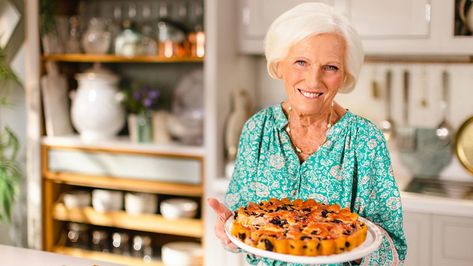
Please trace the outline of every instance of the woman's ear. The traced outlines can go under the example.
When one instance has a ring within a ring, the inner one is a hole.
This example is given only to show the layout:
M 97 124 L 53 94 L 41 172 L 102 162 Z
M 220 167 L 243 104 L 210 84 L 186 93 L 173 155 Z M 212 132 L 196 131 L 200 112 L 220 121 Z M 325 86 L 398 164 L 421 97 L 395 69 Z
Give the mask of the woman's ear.
M 278 61 L 274 63 L 275 73 L 278 79 L 282 79 L 283 77 L 283 67 L 280 61 Z

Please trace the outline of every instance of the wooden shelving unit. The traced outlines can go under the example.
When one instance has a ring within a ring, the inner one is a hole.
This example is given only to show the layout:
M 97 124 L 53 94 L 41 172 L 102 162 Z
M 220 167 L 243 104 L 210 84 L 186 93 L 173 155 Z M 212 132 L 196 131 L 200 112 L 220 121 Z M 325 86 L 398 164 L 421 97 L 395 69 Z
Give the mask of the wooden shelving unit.
M 204 235 L 203 218 L 169 220 L 159 214 L 139 215 L 130 215 L 126 211 L 98 212 L 93 207 L 75 208 L 68 208 L 62 203 L 61 195 L 65 192 L 78 187 L 89 189 L 93 188 L 152 193 L 165 198 L 172 197 L 190 197 L 200 201 L 203 196 L 203 184 L 190 184 L 148 179 L 129 178 L 113 175 L 94 175 L 87 172 L 85 168 L 82 172 L 72 172 L 68 169 L 54 170 L 54 160 L 64 161 L 69 159 L 50 155 L 54 151 L 72 151 L 89 156 L 98 153 L 102 154 L 140 156 L 152 158 L 157 157 L 165 157 L 174 160 L 189 159 L 203 164 L 203 156 L 200 148 L 183 147 L 179 149 L 170 147 L 157 147 L 150 149 L 137 145 L 133 145 L 121 142 L 103 143 L 94 147 L 77 141 L 57 141 L 53 139 L 43 140 L 42 153 L 43 200 L 43 223 L 45 235 L 43 244 L 45 250 L 74 256 L 118 263 L 128 265 L 162 265 L 161 261 L 154 261 L 150 264 L 138 259 L 112 254 L 66 247 L 64 237 L 64 225 L 70 222 L 80 223 L 95 226 L 111 228 L 115 231 L 130 230 L 157 237 L 163 236 L 172 237 L 173 241 L 179 241 L 179 239 L 202 239 Z M 109 170 L 106 165 L 96 162 Z M 140 168 L 141 173 L 146 169 Z M 160 252 L 155 250 L 156 254 Z
M 75 63 L 99 62 L 106 63 L 202 63 L 205 59 L 201 57 L 192 57 L 188 56 L 176 57 L 145 56 L 137 56 L 131 57 L 121 56 L 109 54 L 96 54 L 98 55 L 90 54 L 52 54 L 50 55 L 43 55 L 42 59 L 46 61 L 72 62 Z
M 96 260 L 106 261 L 114 263 L 139 266 L 143 265 L 150 266 L 165 266 L 160 260 L 153 260 L 149 262 L 146 262 L 141 259 L 113 254 L 79 249 L 61 246 L 56 246 L 51 250 L 57 253 L 79 257 L 84 258 Z
M 170 220 L 165 218 L 160 215 L 130 215 L 123 211 L 107 212 L 104 213 L 95 211 L 92 207 L 69 209 L 65 207 L 63 203 L 55 203 L 53 210 L 53 218 L 57 220 L 84 223 L 100 226 L 119 228 L 142 231 L 168 234 L 192 237 L 197 237 L 199 238 L 203 236 L 203 225 L 201 219 L 182 219 Z

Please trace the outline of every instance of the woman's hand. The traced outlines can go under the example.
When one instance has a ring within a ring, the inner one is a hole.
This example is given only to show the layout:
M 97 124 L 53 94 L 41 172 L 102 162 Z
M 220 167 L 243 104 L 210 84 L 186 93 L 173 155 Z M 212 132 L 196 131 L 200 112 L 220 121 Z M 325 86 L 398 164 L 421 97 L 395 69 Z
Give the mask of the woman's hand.
M 228 218 L 232 216 L 232 212 L 223 204 L 214 198 L 209 198 L 207 201 L 210 206 L 215 212 L 217 216 L 215 227 L 215 233 L 222 243 L 225 249 L 232 252 L 239 252 L 239 248 L 233 244 L 226 234 L 224 230 L 224 226 Z

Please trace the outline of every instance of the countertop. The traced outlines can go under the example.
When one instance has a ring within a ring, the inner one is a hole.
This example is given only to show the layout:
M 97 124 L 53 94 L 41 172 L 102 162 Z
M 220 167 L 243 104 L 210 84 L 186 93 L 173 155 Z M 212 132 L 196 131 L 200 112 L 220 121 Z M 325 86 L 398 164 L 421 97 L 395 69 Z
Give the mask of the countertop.
M 29 249 L 27 249 L 3 245 L 0 245 L 1 263 L 2 266 L 23 266 L 27 265 L 44 266 L 67 266 L 71 265 L 76 266 L 119 266 L 119 264 L 115 264 L 98 261 L 79 258 L 70 256 L 47 252 Z

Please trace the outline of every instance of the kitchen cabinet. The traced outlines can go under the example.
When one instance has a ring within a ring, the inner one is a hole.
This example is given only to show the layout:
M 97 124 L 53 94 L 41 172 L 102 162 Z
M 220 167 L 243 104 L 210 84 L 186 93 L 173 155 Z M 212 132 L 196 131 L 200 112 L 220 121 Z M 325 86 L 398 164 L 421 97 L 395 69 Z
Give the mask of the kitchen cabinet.
M 430 0 L 411 1 L 409 0 L 394 1 L 386 0 L 375 1 L 369 0 L 350 0 L 345 2 L 345 12 L 351 20 L 360 35 L 364 40 L 373 39 L 408 39 L 412 38 L 423 39 L 429 38 L 430 30 Z
M 309 1 L 305 0 L 240 0 L 240 26 L 239 33 L 240 37 L 239 42 L 241 51 L 245 53 L 263 53 L 263 43 L 266 32 L 273 20 L 285 11 L 297 5 Z M 312 0 L 311 2 L 322 2 L 328 4 L 333 5 L 335 0 Z
M 369 56 L 460 56 L 472 54 L 473 36 L 458 36 L 454 35 L 455 17 L 455 1 L 431 0 L 408 1 L 410 0 L 395 1 L 383 0 L 379 1 L 369 0 L 330 0 L 320 1 L 331 5 L 344 14 L 351 20 L 361 36 L 365 52 Z M 300 1 L 280 0 L 275 2 L 262 0 L 251 1 L 247 0 L 240 0 L 240 16 L 239 20 L 240 52 L 247 54 L 264 54 L 264 35 L 270 24 L 277 16 L 289 8 L 298 4 Z
M 471 218 L 446 216 L 440 215 L 435 215 L 432 221 L 432 266 L 448 265 L 465 266 L 472 265 L 473 259 L 473 245 L 470 243 L 473 236 L 473 219 Z
M 405 265 L 432 265 L 436 266 L 447 265 L 471 265 L 473 261 L 473 249 L 470 240 L 473 235 L 473 217 L 468 217 L 428 213 L 404 211 L 404 224 L 408 247 L 408 255 Z
M 407 239 L 408 251 L 408 256 L 405 265 L 420 266 L 430 266 L 430 246 L 432 239 L 430 232 L 432 227 L 431 222 L 431 215 L 429 214 L 409 212 L 404 212 L 404 224 L 405 234 Z

